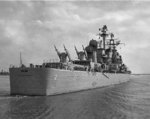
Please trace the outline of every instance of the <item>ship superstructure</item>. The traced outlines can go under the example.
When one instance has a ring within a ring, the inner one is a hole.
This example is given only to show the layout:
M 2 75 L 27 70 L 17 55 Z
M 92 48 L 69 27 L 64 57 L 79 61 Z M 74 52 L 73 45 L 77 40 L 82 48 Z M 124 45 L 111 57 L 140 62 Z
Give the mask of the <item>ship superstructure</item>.
M 119 84 L 119 83 L 128 81 L 131 71 L 129 71 L 127 67 L 123 62 L 122 57 L 117 50 L 117 46 L 121 44 L 121 42 L 114 38 L 114 33 L 109 33 L 106 25 L 99 29 L 99 39 L 97 40 L 92 39 L 85 48 L 82 44 L 83 51 L 79 51 L 75 45 L 75 49 L 78 59 L 79 60 L 73 60 L 68 50 L 64 44 L 64 52 L 60 52 L 54 44 L 55 50 L 60 60 L 59 62 L 52 62 L 44 63 L 41 65 L 36 65 L 30 64 L 30 67 L 26 67 L 23 65 L 17 68 L 10 68 L 10 80 L 11 94 L 32 95 L 49 95 L 58 94 L 77 91 L 96 88 L 99 87 L 106 86 L 114 84 Z
M 90 39 L 89 45 L 84 48 L 84 47 L 82 44 L 83 50 L 84 51 L 78 51 L 75 45 L 75 49 L 78 59 L 79 60 L 72 60 L 69 52 L 64 45 L 64 48 L 65 52 L 61 52 L 61 54 L 56 47 L 57 46 L 54 46 L 58 56 L 60 60 L 60 62 L 56 64 L 55 63 L 48 63 L 44 64 L 46 67 L 55 68 L 62 68 L 70 70 L 85 70 L 97 72 L 117 73 L 131 73 L 131 71 L 129 71 L 127 67 L 123 62 L 122 57 L 117 50 L 117 48 L 116 47 L 121 44 L 122 44 L 121 42 L 114 38 L 114 34 L 112 33 L 108 33 L 107 27 L 105 24 L 100 30 L 99 28 L 100 33 L 97 35 L 99 35 L 99 39 L 98 41 L 93 39 L 91 41 Z M 67 61 L 67 56 L 68 58 L 69 61 Z M 54 64 L 56 65 L 54 66 L 53 66 Z M 70 69 L 71 68 L 73 69 Z

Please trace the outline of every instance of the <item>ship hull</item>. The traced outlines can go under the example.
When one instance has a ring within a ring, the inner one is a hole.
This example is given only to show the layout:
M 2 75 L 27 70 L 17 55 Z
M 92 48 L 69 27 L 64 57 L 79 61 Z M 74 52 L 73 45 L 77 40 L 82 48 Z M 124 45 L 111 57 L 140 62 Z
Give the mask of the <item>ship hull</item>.
M 104 73 L 98 72 L 78 71 L 74 71 L 58 69 L 50 68 L 10 68 L 10 91 L 11 95 L 53 95 L 65 93 L 78 91 L 96 88 L 107 86 L 111 85 L 118 84 L 129 81 L 130 77 L 130 74 L 116 73 Z

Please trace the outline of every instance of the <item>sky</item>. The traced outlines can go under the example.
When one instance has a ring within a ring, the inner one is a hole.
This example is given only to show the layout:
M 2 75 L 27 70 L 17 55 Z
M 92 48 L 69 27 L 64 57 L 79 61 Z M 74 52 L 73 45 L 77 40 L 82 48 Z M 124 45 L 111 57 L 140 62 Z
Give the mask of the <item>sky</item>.
M 125 1 L 114 0 L 106 1 L 62 1 L 30 1 L 32 0 L 24 1 L 9 1 L 0 1 L 0 69 L 8 70 L 11 65 L 19 66 L 19 53 L 22 52 L 22 57 L 23 63 L 27 65 L 30 63 L 36 64 L 40 64 L 47 61 L 53 60 L 57 60 L 58 57 L 53 46 L 55 44 L 59 51 L 64 52 L 63 43 L 69 51 L 71 55 L 72 59 L 77 57 L 75 53 L 74 46 L 75 44 L 78 50 L 82 50 L 82 45 L 86 46 L 91 39 L 97 39 L 99 38 L 95 35 L 99 33 L 98 29 L 102 27 L 103 25 L 107 25 L 109 31 L 114 33 L 115 37 L 125 44 L 118 48 L 119 53 L 123 56 L 123 61 L 129 68 L 133 73 L 150 73 L 150 55 L 149 56 L 150 48 L 150 1 L 133 1 L 135 0 Z

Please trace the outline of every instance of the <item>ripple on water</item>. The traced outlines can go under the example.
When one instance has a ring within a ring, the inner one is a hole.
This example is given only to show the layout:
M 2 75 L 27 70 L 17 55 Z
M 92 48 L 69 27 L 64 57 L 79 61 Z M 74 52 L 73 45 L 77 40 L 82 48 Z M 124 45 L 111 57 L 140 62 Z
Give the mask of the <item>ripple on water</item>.
M 140 75 L 140 78 L 135 77 L 129 82 L 117 85 L 85 91 L 60 95 L 52 96 L 31 96 L 33 97 L 27 96 L 10 96 L 9 93 L 8 88 L 9 90 L 8 79 L 5 83 L 5 80 L 2 81 L 3 85 L 4 86 L 0 88 L 0 118 L 7 119 L 43 119 L 128 119 L 126 118 L 131 119 L 129 118 L 136 119 L 149 119 L 150 117 L 150 88 L 149 77 L 141 77 Z

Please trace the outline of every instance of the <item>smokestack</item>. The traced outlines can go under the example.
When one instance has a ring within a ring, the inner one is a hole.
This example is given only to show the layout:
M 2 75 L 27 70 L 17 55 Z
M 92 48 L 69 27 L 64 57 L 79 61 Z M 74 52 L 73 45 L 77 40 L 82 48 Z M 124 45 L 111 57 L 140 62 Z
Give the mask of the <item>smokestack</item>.
M 97 63 L 97 52 L 95 51 L 93 51 L 93 62 L 96 63 Z

